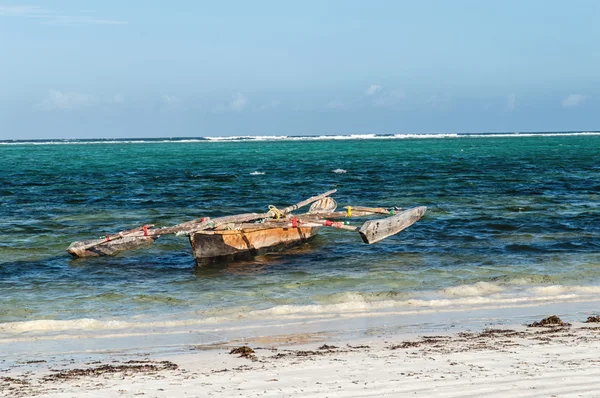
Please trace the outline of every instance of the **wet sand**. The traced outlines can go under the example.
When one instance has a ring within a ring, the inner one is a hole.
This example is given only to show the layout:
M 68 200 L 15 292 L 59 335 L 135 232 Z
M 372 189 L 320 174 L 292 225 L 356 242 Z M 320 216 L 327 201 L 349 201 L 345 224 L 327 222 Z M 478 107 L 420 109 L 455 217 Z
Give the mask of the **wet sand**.
M 62 356 L 27 358 L 9 365 L 0 363 L 0 394 L 12 397 L 42 396 L 47 397 L 97 397 L 118 396 L 171 397 L 175 396 L 198 397 L 214 396 L 229 397 L 378 397 L 382 396 L 469 397 L 590 397 L 599 395 L 600 383 L 600 323 L 575 322 L 571 325 L 545 325 L 534 327 L 519 325 L 496 326 L 486 329 L 439 333 L 434 335 L 421 333 L 381 335 L 347 339 L 319 333 L 263 337 L 208 346 L 193 346 L 176 352 L 164 353 L 109 353 L 102 357 Z

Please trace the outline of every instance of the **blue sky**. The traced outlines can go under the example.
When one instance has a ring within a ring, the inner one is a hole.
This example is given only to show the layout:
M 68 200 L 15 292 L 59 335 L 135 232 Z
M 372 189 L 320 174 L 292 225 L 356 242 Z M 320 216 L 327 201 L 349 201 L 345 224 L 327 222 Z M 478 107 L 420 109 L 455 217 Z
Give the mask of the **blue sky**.
M 0 139 L 211 136 L 234 135 L 300 135 L 329 134 L 600 130 L 600 1 L 463 1 L 240 1 L 0 1 Z

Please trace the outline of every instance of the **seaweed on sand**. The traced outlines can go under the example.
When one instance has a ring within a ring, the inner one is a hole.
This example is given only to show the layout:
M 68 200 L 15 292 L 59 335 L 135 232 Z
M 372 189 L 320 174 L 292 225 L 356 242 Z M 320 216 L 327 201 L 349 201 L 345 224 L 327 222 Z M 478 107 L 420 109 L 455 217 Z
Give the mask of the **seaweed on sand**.
M 115 365 L 105 364 L 92 368 L 64 370 L 57 372 L 43 378 L 44 381 L 66 380 L 86 376 L 98 376 L 111 373 L 122 373 L 129 374 L 143 372 L 145 373 L 154 372 L 165 370 L 174 370 L 178 369 L 178 365 L 169 361 L 160 361 L 162 362 L 132 363 L 120 365 Z
M 571 324 L 569 323 L 563 322 L 558 316 L 554 315 L 551 316 L 546 318 L 545 318 L 540 321 L 536 321 L 531 324 L 527 325 L 529 327 L 546 327 L 567 326 L 571 326 Z
M 241 346 L 239 347 L 232 348 L 229 354 L 239 354 L 240 359 L 241 358 L 247 358 L 253 361 L 259 360 L 255 354 L 255 350 L 248 346 Z

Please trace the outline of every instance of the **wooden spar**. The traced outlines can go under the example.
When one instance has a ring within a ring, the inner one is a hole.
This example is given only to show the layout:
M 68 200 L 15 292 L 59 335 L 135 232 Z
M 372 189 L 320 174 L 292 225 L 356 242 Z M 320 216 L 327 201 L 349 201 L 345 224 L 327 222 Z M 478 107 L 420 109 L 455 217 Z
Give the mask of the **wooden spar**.
M 308 213 L 299 215 L 296 217 L 300 217 L 303 219 L 317 219 L 315 220 L 323 219 L 356 218 L 368 216 L 376 214 L 380 214 L 367 211 L 358 210 L 356 211 L 352 207 L 352 217 L 348 217 L 347 211 L 342 211 L 326 213 Z
M 251 221 L 266 218 L 270 218 L 272 215 L 272 213 L 246 213 L 244 214 L 229 216 L 220 217 L 204 222 L 176 231 L 178 235 L 183 234 L 188 234 L 204 230 L 210 228 L 220 228 L 225 225 L 232 223 L 239 223 Z
M 364 223 L 359 232 L 364 242 L 370 244 L 375 243 L 390 236 L 398 233 L 418 221 L 426 212 L 427 208 L 423 206 L 409 209 L 390 217 L 376 220 L 370 220 Z
M 88 257 L 108 255 L 112 255 L 124 250 L 134 249 L 141 246 L 152 244 L 157 237 L 145 236 L 128 236 L 126 235 L 121 238 L 109 241 L 104 240 L 99 244 L 95 241 L 88 241 L 74 242 L 66 249 L 70 254 L 76 257 Z
M 170 227 L 156 228 L 158 229 L 148 231 L 148 236 L 157 236 L 175 233 L 183 229 L 205 222 L 210 222 L 211 219 L 208 217 L 201 218 L 182 223 Z
M 198 231 L 204 230 L 208 228 L 221 229 L 224 225 L 232 223 L 242 223 L 262 219 L 270 219 L 274 217 L 273 211 L 266 213 L 250 213 L 216 218 L 206 223 L 201 223 L 188 229 L 183 229 L 177 232 L 180 234 L 189 234 Z M 309 198 L 294 205 L 285 208 L 280 212 L 284 215 L 290 212 L 322 199 L 338 191 L 336 190 L 332 190 L 322 194 Z
M 246 223 L 230 224 L 230 228 L 226 229 L 226 228 L 217 229 L 214 231 L 202 231 L 202 233 L 210 234 L 212 233 L 221 234 L 224 232 L 238 233 L 242 231 L 248 231 L 265 230 L 277 228 L 313 228 L 326 226 L 341 229 L 350 230 L 348 231 L 358 232 L 359 227 L 357 227 L 346 225 L 341 222 L 314 221 L 303 221 L 301 219 L 297 226 L 287 220 L 283 222 L 250 223 Z
M 129 230 L 122 231 L 117 234 L 113 235 L 107 235 L 106 238 L 98 239 L 90 241 L 86 241 L 87 243 L 78 246 L 78 250 L 87 250 L 87 249 L 109 241 L 117 240 L 127 236 L 128 237 L 135 236 L 138 232 L 140 236 L 144 236 L 143 233 L 144 227 L 149 228 L 153 227 L 155 225 L 144 225 L 146 226 L 139 227 Z M 75 242 L 71 245 L 78 243 L 84 243 L 82 242 Z
M 333 190 L 329 191 L 317 196 L 314 196 L 291 206 L 289 206 L 283 209 L 282 212 L 284 215 L 300 208 L 317 201 L 327 197 L 337 192 L 336 188 Z
M 275 214 L 271 211 L 267 213 L 250 213 L 216 218 L 212 220 L 208 218 L 200 218 L 173 226 L 144 231 L 144 227 L 139 227 L 132 230 L 122 231 L 105 239 L 101 239 L 73 242 L 67 250 L 71 254 L 78 257 L 94 256 L 104 254 L 112 254 L 119 251 L 131 249 L 139 246 L 153 243 L 155 239 L 161 235 L 175 233 L 188 234 L 199 231 L 234 222 L 244 222 L 251 221 L 263 218 L 273 218 Z M 336 190 L 332 190 L 323 194 L 307 199 L 296 204 L 285 208 L 282 212 L 284 215 L 294 210 L 321 199 L 336 192 Z M 128 237 L 127 242 L 122 241 L 123 237 Z M 97 247 L 101 247 L 103 250 L 93 250 Z M 136 245 L 136 240 L 139 240 L 139 245 Z
M 300 214 L 296 216 L 289 215 L 285 218 L 279 220 L 273 219 L 268 219 L 263 223 L 245 223 L 245 221 L 253 221 L 252 219 L 242 220 L 230 220 L 227 222 L 217 222 L 218 219 L 214 219 L 215 225 L 214 230 L 225 230 L 233 228 L 235 229 L 239 229 L 240 225 L 244 228 L 270 228 L 279 226 L 279 224 L 283 223 L 291 225 L 290 222 L 291 218 L 295 217 L 305 222 L 319 222 L 320 220 L 331 219 L 338 219 L 343 218 L 350 219 L 347 215 L 347 211 L 337 211 L 339 212 L 321 213 L 310 213 Z M 354 211 L 353 207 L 351 218 L 357 218 L 379 214 L 373 212 L 360 210 Z M 188 231 L 182 230 L 181 233 L 184 234 L 196 231 L 197 229 L 192 230 L 194 231 Z M 259 217 L 263 219 L 268 217 Z
M 210 218 L 206 217 L 193 220 L 173 226 L 149 230 L 155 225 L 147 225 L 133 229 L 120 232 L 114 235 L 108 235 L 107 238 L 81 242 L 75 242 L 69 247 L 70 249 L 76 247 L 78 251 L 89 249 L 107 242 L 117 241 L 125 237 L 131 238 L 158 237 L 166 234 L 175 233 L 182 229 L 187 228 L 199 223 L 210 220 Z M 147 233 L 144 231 L 144 227 L 148 228 Z M 130 246 L 134 244 L 129 241 Z M 86 242 L 83 246 L 80 244 Z
M 74 242 L 66 250 L 74 256 L 79 257 L 95 256 L 102 255 L 113 254 L 120 251 L 132 249 L 138 246 L 152 244 L 156 238 L 163 234 L 174 233 L 180 229 L 188 227 L 200 222 L 208 220 L 208 218 L 201 218 L 176 225 L 176 226 L 147 230 L 155 225 L 148 225 L 130 230 L 122 231 L 117 234 L 108 236 L 108 239 L 102 239 Z M 102 250 L 90 250 L 101 246 Z M 143 230 L 146 226 L 146 231 Z
M 383 208 L 378 208 L 359 206 L 351 206 L 352 212 L 361 211 L 377 214 L 393 215 L 393 214 L 390 210 Z M 348 209 L 350 207 L 345 205 L 344 209 Z

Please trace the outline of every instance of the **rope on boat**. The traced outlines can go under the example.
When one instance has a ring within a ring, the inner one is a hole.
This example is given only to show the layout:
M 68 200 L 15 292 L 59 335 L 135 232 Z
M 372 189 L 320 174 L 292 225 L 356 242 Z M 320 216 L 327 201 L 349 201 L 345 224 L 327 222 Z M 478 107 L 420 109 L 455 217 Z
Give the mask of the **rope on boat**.
M 268 207 L 269 209 L 269 213 L 273 213 L 272 217 L 278 220 L 285 215 L 285 214 L 274 206 L 273 205 L 269 205 Z
M 352 217 L 352 206 L 347 206 L 347 215 L 345 215 L 349 218 Z

